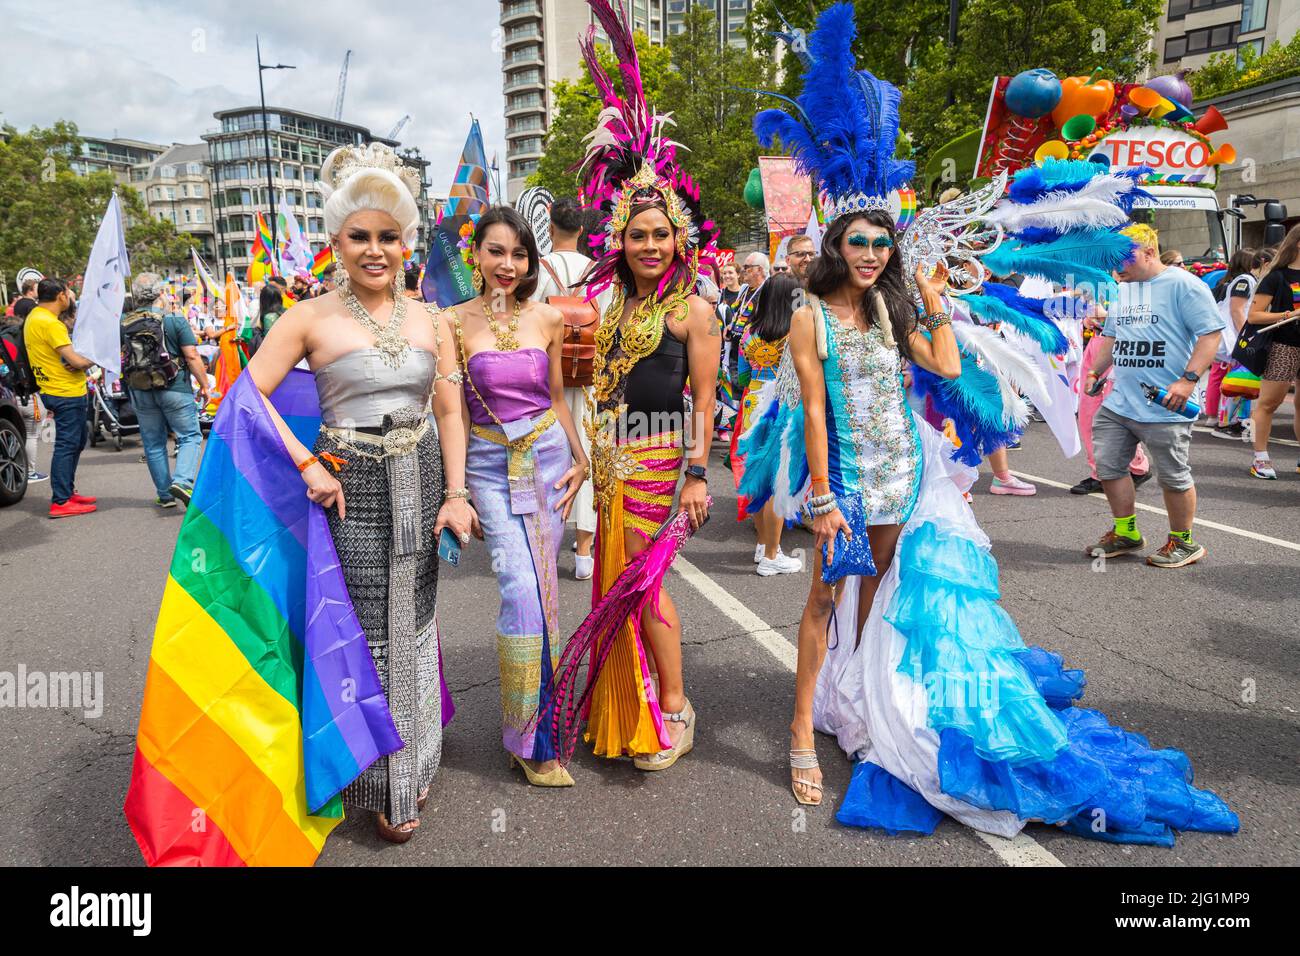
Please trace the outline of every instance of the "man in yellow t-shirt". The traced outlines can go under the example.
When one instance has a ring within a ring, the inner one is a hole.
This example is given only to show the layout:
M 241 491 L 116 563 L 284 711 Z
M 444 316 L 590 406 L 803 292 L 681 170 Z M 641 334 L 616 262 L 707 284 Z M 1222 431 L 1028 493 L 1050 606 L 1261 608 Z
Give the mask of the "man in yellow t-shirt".
M 76 469 L 86 436 L 87 404 L 86 370 L 94 364 L 73 349 L 67 328 L 59 317 L 72 304 L 72 297 L 65 283 L 57 279 L 42 279 L 37 286 L 37 304 L 24 322 L 23 333 L 28 359 L 40 390 L 42 403 L 53 415 L 55 422 L 55 444 L 51 466 L 52 501 L 49 512 L 51 518 L 79 515 L 95 511 L 95 498 L 77 494 L 75 488 Z

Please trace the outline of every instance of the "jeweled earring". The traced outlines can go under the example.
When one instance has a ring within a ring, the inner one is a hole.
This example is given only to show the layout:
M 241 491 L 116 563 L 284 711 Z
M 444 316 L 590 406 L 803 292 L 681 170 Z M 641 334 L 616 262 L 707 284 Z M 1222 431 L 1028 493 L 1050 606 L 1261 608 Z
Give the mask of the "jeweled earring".
M 475 289 L 478 294 L 482 294 L 485 284 L 485 279 L 478 265 L 476 264 L 472 268 L 471 280 Z
M 405 269 L 396 270 L 392 286 L 393 290 L 394 300 L 405 294 Z
M 332 250 L 334 260 L 333 277 L 336 288 L 341 294 L 346 295 L 350 290 L 350 286 L 347 272 L 338 254 L 337 250 Z

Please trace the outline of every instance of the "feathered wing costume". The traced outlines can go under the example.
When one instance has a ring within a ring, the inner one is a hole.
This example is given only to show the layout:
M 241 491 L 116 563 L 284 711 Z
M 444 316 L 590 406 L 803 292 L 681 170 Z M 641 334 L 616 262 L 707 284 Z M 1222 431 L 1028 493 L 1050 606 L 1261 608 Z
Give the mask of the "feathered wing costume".
M 579 170 L 582 204 L 602 211 L 604 229 L 591 238 L 592 267 L 587 288 L 588 300 L 615 285 L 611 308 L 597 333 L 592 385 L 597 407 L 588 419 L 598 520 L 592 611 L 569 641 L 554 677 L 549 708 L 536 719 L 550 722 L 564 762 L 573 755 L 581 719 L 587 719 L 587 736 L 600 756 L 651 755 L 670 748 L 641 632 L 641 612 L 648 607 L 657 616 L 661 584 L 677 552 L 692 533 L 686 514 L 669 517 L 684 451 L 681 433 L 664 432 L 627 442 L 620 434 L 625 380 L 633 367 L 664 334 L 664 314 L 681 306 L 696 284 L 701 264 L 716 261 L 716 228 L 702 214 L 698 187 L 676 162 L 680 145 L 667 137 L 671 116 L 655 112 L 645 99 L 631 27 L 621 1 L 616 9 L 609 0 L 587 0 L 617 59 L 623 96 L 597 59 L 594 26 L 580 42 L 583 58 L 604 104 L 595 129 L 586 137 L 587 149 Z M 648 321 L 632 321 L 626 331 L 619 326 L 624 296 L 616 268 L 623 254 L 623 234 L 634 210 L 647 204 L 662 209 L 676 232 L 675 256 L 657 288 L 640 309 Z M 650 546 L 629 562 L 624 546 L 625 527 L 650 538 Z M 579 671 L 587 661 L 586 685 L 579 691 Z
M 998 570 L 989 544 L 958 488 L 970 470 L 955 460 L 951 443 L 909 410 L 903 426 L 886 417 L 903 390 L 901 381 L 874 381 L 871 405 L 843 401 L 859 382 L 845 382 L 845 332 L 824 313 L 814 316 L 826 376 L 831 486 L 850 523 L 878 491 L 865 482 L 856 504 L 835 482 L 909 429 L 916 441 L 892 469 L 918 472 L 894 560 L 881 578 L 862 633 L 855 633 L 859 589 L 852 573 L 840 589 L 813 705 L 815 727 L 831 734 L 857 763 L 838 820 L 897 832 L 931 832 L 945 813 L 984 832 L 1012 837 L 1028 820 L 1054 823 L 1083 836 L 1119 842 L 1173 844 L 1173 830 L 1237 831 L 1237 817 L 1218 796 L 1192 786 L 1189 759 L 1174 749 L 1152 749 L 1145 738 L 1112 725 L 1099 712 L 1076 706 L 1086 680 L 1051 652 L 1026 646 L 999 600 Z M 1107 272 L 1128 254 L 1114 234 L 1118 214 L 1133 197 L 1132 183 L 1080 164 L 1048 164 L 1017 176 L 1009 199 L 993 209 L 985 197 L 967 197 L 962 207 L 922 212 L 898 245 L 905 262 L 949 261 L 960 292 L 975 292 L 982 274 L 969 251 L 980 251 L 993 270 L 1047 274 L 1073 265 L 1073 276 Z M 893 96 L 863 94 L 878 87 L 852 68 L 852 7 L 843 3 L 824 12 L 811 39 L 804 90 L 791 115 L 765 110 L 754 122 L 761 139 L 779 135 L 827 192 L 823 207 L 841 215 L 884 206 L 879 191 L 895 181 Z M 918 381 L 957 422 L 965 453 L 1015 431 L 1025 412 L 1022 393 L 1037 401 L 1044 383 L 1028 351 L 1061 349 L 1063 338 L 1041 303 L 990 283 L 980 294 L 958 294 L 954 330 L 963 351 L 963 374 L 953 383 L 915 369 Z M 785 518 L 796 517 L 809 491 L 798 378 L 788 351 L 773 396 L 745 444 L 748 466 L 741 489 L 758 507 L 770 497 Z M 971 320 L 1001 323 L 1008 336 Z

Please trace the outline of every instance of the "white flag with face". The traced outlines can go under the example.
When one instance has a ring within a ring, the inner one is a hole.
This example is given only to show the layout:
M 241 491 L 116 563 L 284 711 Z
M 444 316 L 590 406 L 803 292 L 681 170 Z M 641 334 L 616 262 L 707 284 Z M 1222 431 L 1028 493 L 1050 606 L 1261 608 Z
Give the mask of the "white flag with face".
M 78 303 L 76 321 L 71 339 L 74 350 L 115 375 L 121 374 L 121 348 L 120 331 L 123 305 L 130 268 L 125 244 L 122 215 L 118 196 L 113 193 L 95 239 L 84 275 L 82 295 Z

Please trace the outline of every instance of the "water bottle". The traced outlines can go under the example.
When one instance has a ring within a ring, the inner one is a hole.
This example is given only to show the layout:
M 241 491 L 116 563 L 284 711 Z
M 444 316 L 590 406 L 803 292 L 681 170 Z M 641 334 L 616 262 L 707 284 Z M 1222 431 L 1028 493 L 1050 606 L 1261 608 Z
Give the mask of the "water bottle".
M 1168 393 L 1167 389 L 1163 387 L 1154 387 L 1142 382 L 1141 387 L 1149 404 L 1153 403 L 1163 405 Z M 1201 406 L 1189 399 L 1181 410 L 1176 413 L 1194 422 L 1201 413 Z

